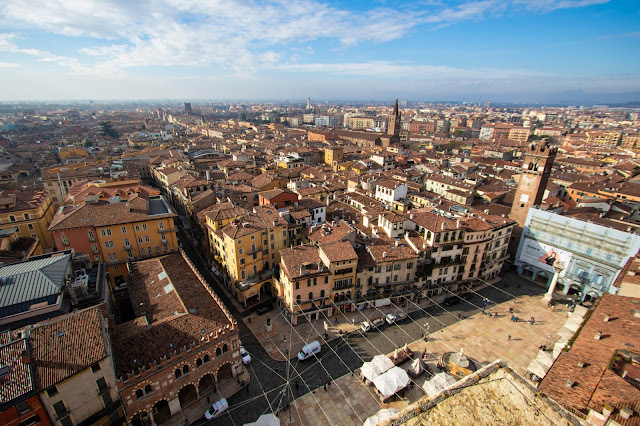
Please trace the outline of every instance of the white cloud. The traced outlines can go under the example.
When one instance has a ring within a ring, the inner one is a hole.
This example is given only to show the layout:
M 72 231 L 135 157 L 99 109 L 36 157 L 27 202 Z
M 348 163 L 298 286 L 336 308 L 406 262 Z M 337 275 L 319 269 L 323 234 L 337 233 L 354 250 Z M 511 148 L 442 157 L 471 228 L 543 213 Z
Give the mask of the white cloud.
M 508 10 L 535 10 L 546 12 L 561 8 L 579 7 L 602 3 L 609 0 L 473 0 L 463 2 L 454 7 L 446 6 L 446 2 L 428 0 L 399 7 L 389 1 L 390 7 L 377 7 L 362 11 L 349 10 L 317 0 L 248 0 L 226 1 L 170 0 L 12 0 L 0 3 L 0 24 L 23 27 L 25 31 L 34 28 L 66 36 L 92 38 L 97 42 L 80 49 L 69 57 L 38 49 L 24 48 L 30 41 L 15 36 L 0 38 L 0 51 L 30 55 L 40 61 L 56 63 L 77 74 L 105 77 L 123 77 L 128 69 L 144 67 L 170 67 L 177 66 L 200 67 L 209 66 L 239 75 L 248 75 L 264 68 L 272 68 L 283 62 L 314 57 L 314 52 L 297 49 L 312 40 L 326 40 L 329 47 L 348 47 L 370 43 L 382 43 L 400 39 L 419 25 L 437 27 L 465 21 L 475 21 L 502 14 Z M 393 70 L 399 73 L 409 73 L 416 68 L 378 63 L 378 70 Z M 359 68 L 360 64 L 342 64 L 342 73 L 364 73 L 373 71 Z M 438 71 L 431 66 L 423 66 L 426 73 Z M 106 40 L 110 41 L 108 45 L 96 45 Z M 312 63 L 309 68 L 320 66 Z
M 16 63 L 2 62 L 0 62 L 0 68 L 15 68 L 20 67 L 20 64 Z
M 277 65 L 275 69 L 291 72 L 312 72 L 326 74 L 376 77 L 381 78 L 427 78 L 446 79 L 469 78 L 498 78 L 503 79 L 507 78 L 538 77 L 544 75 L 542 73 L 518 70 L 481 68 L 471 69 L 432 65 L 399 64 L 387 61 L 367 61 L 369 62 L 294 64 Z

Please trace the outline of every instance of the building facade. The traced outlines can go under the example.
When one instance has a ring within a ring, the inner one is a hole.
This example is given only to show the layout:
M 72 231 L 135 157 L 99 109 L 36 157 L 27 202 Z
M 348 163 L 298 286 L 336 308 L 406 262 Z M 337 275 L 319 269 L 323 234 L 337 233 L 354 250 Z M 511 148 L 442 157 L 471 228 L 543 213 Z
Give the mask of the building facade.
M 517 272 L 545 285 L 550 285 L 557 267 L 561 266 L 556 290 L 565 294 L 576 294 L 583 300 L 593 300 L 605 293 L 615 293 L 619 290 L 613 284 L 629 259 L 635 256 L 640 248 L 640 236 L 607 226 L 559 215 L 548 211 L 532 208 L 529 212 L 518 247 L 515 264 L 519 268 Z

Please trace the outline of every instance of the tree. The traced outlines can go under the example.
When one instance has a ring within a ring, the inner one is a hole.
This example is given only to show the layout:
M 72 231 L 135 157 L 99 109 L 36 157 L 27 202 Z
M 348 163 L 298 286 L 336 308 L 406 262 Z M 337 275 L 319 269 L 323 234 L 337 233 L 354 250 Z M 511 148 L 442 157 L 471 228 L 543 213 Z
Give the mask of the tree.
M 458 137 L 460 137 L 464 135 L 464 131 L 460 129 L 458 129 L 453 132 L 453 136 Z
M 119 137 L 119 133 L 114 129 L 111 123 L 107 121 L 104 121 L 99 123 L 100 128 L 101 127 L 103 137 L 104 136 L 114 138 L 114 139 Z

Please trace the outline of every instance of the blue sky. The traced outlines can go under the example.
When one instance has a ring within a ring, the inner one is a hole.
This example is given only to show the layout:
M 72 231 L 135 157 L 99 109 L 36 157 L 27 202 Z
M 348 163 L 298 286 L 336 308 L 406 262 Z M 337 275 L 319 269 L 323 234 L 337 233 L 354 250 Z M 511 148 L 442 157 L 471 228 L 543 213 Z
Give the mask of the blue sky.
M 380 0 L 360 1 L 283 0 L 279 1 L 139 0 L 5 0 L 0 6 L 0 77 L 4 83 L 0 100 L 108 99 L 306 99 L 386 99 L 439 100 L 517 102 L 607 102 L 640 100 L 640 2 L 636 0 L 493 0 L 456 1 L 418 0 L 405 2 Z

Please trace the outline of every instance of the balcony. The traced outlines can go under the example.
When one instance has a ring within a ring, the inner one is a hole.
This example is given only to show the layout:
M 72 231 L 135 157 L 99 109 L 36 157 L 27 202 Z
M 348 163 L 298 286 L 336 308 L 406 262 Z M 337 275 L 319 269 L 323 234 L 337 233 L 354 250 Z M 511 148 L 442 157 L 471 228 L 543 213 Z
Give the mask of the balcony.
M 159 228 L 158 231 L 160 233 L 175 232 L 177 231 L 175 227 L 171 227 L 173 228 Z
M 262 247 L 255 247 L 257 248 L 247 251 L 247 255 L 249 255 L 260 252 L 262 249 Z
M 261 283 L 266 280 L 271 278 L 275 270 L 271 269 L 270 270 L 264 271 L 256 275 L 251 275 L 246 279 L 237 283 L 236 282 L 236 287 L 241 291 L 245 291 L 253 286 Z

